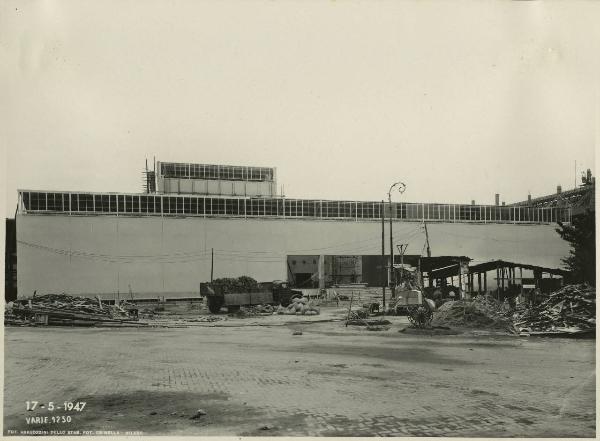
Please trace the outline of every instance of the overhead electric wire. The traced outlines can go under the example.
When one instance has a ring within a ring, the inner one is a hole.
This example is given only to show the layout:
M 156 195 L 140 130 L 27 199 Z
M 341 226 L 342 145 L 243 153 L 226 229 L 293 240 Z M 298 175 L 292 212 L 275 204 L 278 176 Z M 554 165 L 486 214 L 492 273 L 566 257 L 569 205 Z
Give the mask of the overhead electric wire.
M 190 261 L 206 260 L 210 258 L 210 255 L 182 256 L 177 259 L 177 256 L 169 255 L 158 255 L 144 256 L 144 258 L 127 256 L 109 255 L 96 253 L 92 253 L 76 250 L 71 250 L 55 248 L 42 245 L 29 243 L 24 241 L 16 241 L 25 246 L 26 246 L 69 257 L 78 257 L 93 260 L 97 260 L 115 263 L 121 263 L 136 262 L 148 260 L 157 262 L 170 263 L 174 263 Z
M 119 255 L 98 253 L 79 250 L 57 248 L 35 243 L 18 240 L 19 244 L 29 247 L 60 255 L 114 263 L 150 262 L 165 263 L 182 263 L 209 260 L 211 251 L 207 249 L 193 252 L 182 252 L 178 251 L 160 254 L 129 254 Z M 333 244 L 328 246 L 313 248 L 289 250 L 282 252 L 245 250 L 231 250 L 217 249 L 216 257 L 238 261 L 261 262 L 274 262 L 290 254 L 312 251 L 324 251 L 353 254 L 379 246 L 379 235 L 364 239 Z M 395 244 L 405 240 L 410 240 L 420 232 L 421 225 L 401 235 L 399 239 L 395 240 Z
M 490 237 L 486 237 L 470 235 L 461 234 L 455 233 L 446 232 L 443 234 L 449 236 L 460 237 L 471 238 L 481 240 L 489 240 L 497 242 L 502 242 L 519 243 L 523 241 L 522 239 L 517 240 L 509 239 L 501 239 Z
M 235 251 L 231 250 L 215 249 L 217 252 L 233 254 L 273 254 L 288 255 L 292 254 L 312 251 L 331 250 L 339 248 L 345 249 L 346 245 L 358 244 L 368 242 L 379 245 L 380 241 L 380 236 L 378 235 L 369 238 L 355 241 L 343 242 L 323 247 L 300 249 L 287 250 L 283 253 L 279 253 L 264 251 Z M 418 233 L 421 227 L 417 227 L 416 229 L 409 231 L 411 237 Z M 354 248 L 352 249 L 357 249 L 362 247 Z

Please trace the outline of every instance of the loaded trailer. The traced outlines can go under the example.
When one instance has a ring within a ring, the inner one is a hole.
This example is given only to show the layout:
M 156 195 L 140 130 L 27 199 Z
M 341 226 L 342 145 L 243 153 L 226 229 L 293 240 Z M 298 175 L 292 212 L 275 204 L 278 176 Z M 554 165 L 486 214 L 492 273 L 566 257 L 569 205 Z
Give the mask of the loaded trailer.
M 211 313 L 216 313 L 220 312 L 221 308 L 226 307 L 229 313 L 239 310 L 241 306 L 264 305 L 280 305 L 285 307 L 289 305 L 293 298 L 302 298 L 302 291 L 291 289 L 287 283 L 282 281 L 276 281 L 259 285 L 257 289 L 243 292 L 228 292 L 228 288 L 220 284 L 216 284 L 208 282 L 200 283 L 200 294 L 206 298 L 208 308 Z

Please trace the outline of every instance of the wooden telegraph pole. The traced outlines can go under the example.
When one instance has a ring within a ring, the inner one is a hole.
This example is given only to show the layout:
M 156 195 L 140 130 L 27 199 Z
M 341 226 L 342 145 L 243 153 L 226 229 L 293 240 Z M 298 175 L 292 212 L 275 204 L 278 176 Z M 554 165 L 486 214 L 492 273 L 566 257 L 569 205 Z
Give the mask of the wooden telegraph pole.
M 391 195 L 391 191 L 389 194 L 389 221 L 390 243 L 390 284 L 391 298 L 395 298 L 395 284 L 394 263 L 393 239 L 392 222 L 392 210 Z
M 210 277 L 211 285 L 213 281 L 213 277 L 214 261 L 214 248 L 211 248 L 211 272 Z
M 382 292 L 382 296 L 383 312 L 385 315 L 386 305 L 386 289 L 385 291 L 386 281 L 385 249 L 385 234 L 384 236 L 385 228 L 385 205 L 383 199 L 381 202 L 382 211 L 381 214 L 381 225 L 382 229 L 381 234 L 381 272 Z
M 427 227 L 427 223 L 425 221 L 424 223 L 425 232 L 426 236 L 427 252 L 427 256 L 428 258 L 431 257 L 431 253 L 429 239 Z
M 395 285 L 394 262 L 393 240 L 392 221 L 393 212 L 392 208 L 391 193 L 395 186 L 399 186 L 398 190 L 402 194 L 406 188 L 406 186 L 403 182 L 399 182 L 393 183 L 388 192 L 389 210 L 390 210 L 389 217 L 390 241 L 390 282 L 391 298 L 395 298 Z

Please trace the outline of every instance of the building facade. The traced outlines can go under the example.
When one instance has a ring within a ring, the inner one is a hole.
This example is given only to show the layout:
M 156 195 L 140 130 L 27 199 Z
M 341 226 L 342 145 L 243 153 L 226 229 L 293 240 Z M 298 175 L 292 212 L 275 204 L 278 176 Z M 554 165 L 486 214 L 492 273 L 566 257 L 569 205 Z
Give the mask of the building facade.
M 558 207 L 544 208 L 473 205 L 393 203 L 391 207 L 380 202 L 289 199 L 276 196 L 275 169 L 188 164 L 157 163 L 156 193 L 114 193 L 58 192 L 19 190 L 19 207 L 16 219 L 17 253 L 19 260 L 18 297 L 30 296 L 33 292 L 63 292 L 79 295 L 99 295 L 105 298 L 123 297 L 130 291 L 147 295 L 186 296 L 199 293 L 199 283 L 210 279 L 212 265 L 215 278 L 248 275 L 260 281 L 285 280 L 315 284 L 358 282 L 376 284 L 376 276 L 362 281 L 363 267 L 376 265 L 357 256 L 380 256 L 382 219 L 392 216 L 395 243 L 409 243 L 408 253 L 421 254 L 425 246 L 425 221 L 433 256 L 464 255 L 476 262 L 497 259 L 525 262 L 550 267 L 561 267 L 561 258 L 568 254 L 568 246 L 555 231 L 556 221 L 569 221 L 570 209 Z M 390 250 L 386 224 L 386 254 Z

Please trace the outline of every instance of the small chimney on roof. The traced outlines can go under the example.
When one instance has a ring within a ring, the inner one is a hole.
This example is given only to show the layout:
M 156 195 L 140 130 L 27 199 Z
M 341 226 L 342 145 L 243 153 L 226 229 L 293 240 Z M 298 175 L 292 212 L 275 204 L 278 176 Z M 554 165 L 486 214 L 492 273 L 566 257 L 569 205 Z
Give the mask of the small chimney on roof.
M 475 205 L 475 200 L 472 200 L 471 203 L 471 205 Z
M 557 188 L 557 194 L 561 194 L 562 193 L 562 189 L 561 185 L 558 185 Z
M 531 204 L 532 198 L 531 194 L 528 194 L 528 200 L 527 198 L 529 204 L 530 202 Z
M 505 202 L 503 200 L 502 205 L 503 206 L 505 206 Z
M 499 194 L 495 194 L 495 205 L 498 206 L 500 205 L 500 196 Z

